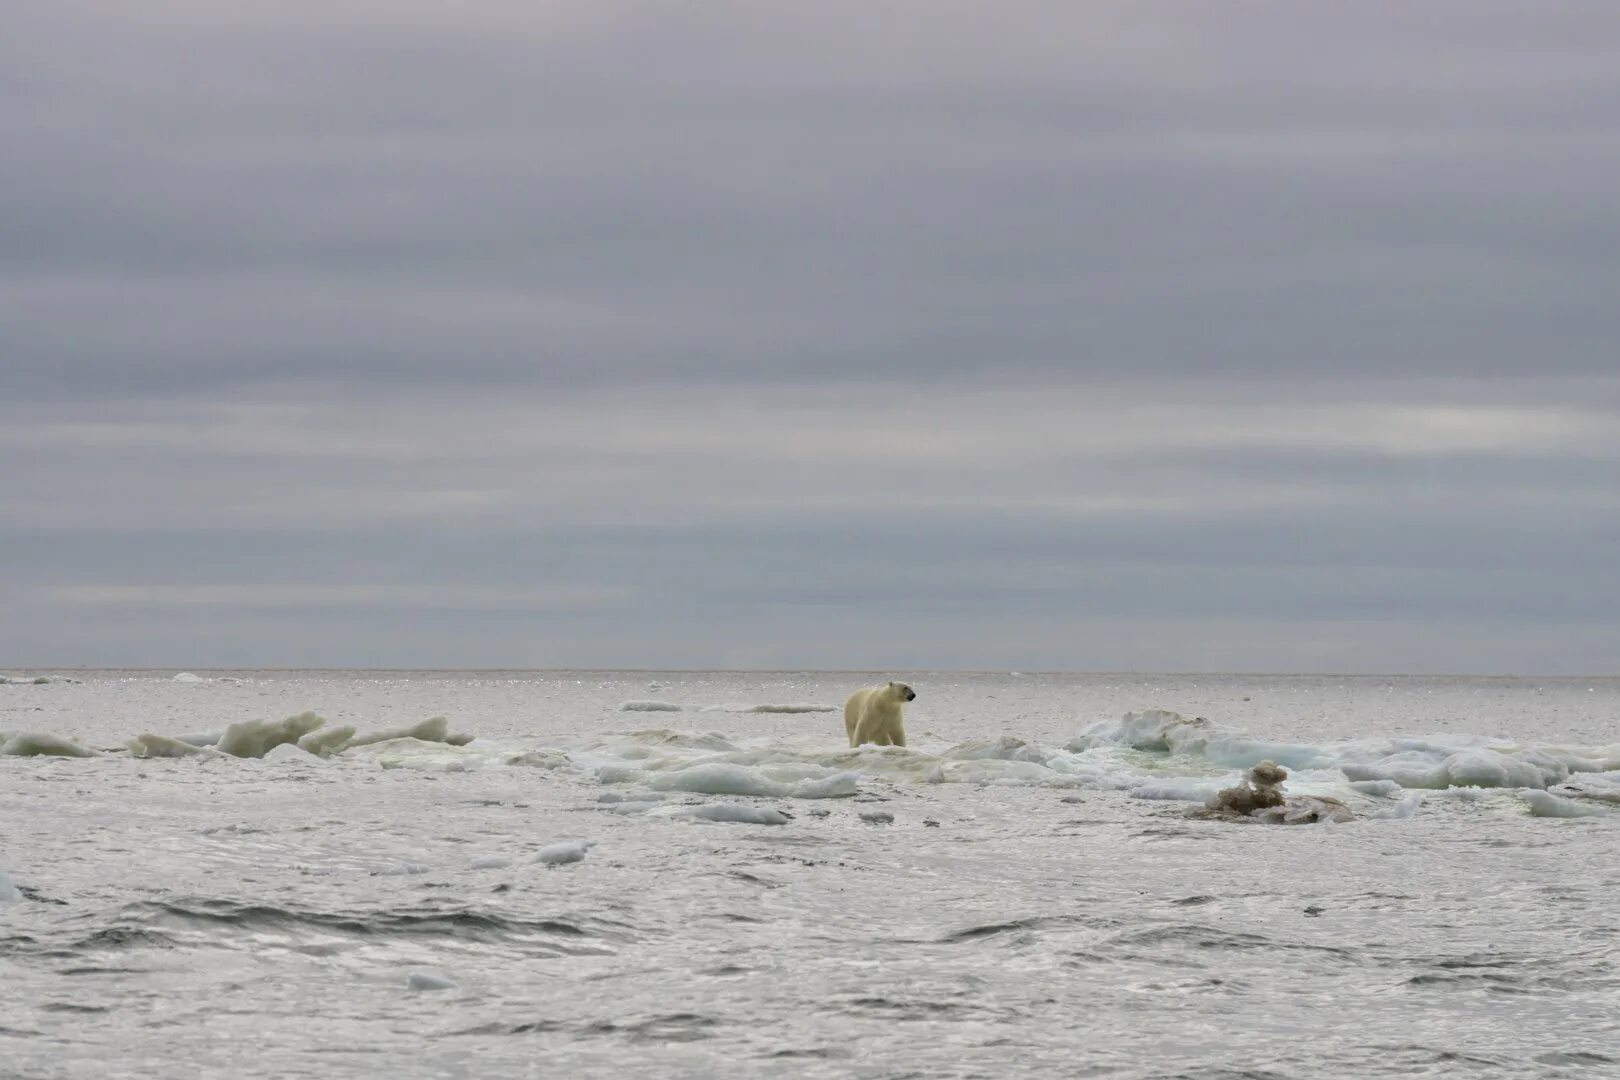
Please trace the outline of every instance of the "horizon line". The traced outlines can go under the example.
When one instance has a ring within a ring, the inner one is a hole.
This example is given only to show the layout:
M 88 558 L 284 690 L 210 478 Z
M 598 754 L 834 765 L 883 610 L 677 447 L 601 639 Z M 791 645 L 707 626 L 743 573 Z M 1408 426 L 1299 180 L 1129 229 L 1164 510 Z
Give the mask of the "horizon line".
M 931 675 L 977 675 L 1135 677 L 1149 676 L 1283 678 L 1328 677 L 1405 679 L 1428 678 L 1547 679 L 1616 679 L 1620 673 L 1572 673 L 1432 671 L 1428 672 L 1208 670 L 996 668 L 933 668 L 927 667 L 857 668 L 772 667 L 753 668 L 632 666 L 628 667 L 574 666 L 546 667 L 497 666 L 491 667 L 439 666 L 316 666 L 46 665 L 15 665 L 10 671 L 103 672 L 321 672 L 435 673 L 612 674 L 744 674 L 877 675 L 907 672 Z

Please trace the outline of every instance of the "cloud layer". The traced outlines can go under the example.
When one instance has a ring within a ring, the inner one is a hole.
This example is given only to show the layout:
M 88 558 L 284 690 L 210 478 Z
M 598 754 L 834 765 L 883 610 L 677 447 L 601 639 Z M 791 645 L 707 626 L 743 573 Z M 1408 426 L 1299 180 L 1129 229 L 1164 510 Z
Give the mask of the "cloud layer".
M 0 96 L 0 488 L 2 663 L 809 666 L 1593 672 L 1620 668 L 1620 633 L 1604 621 L 1620 599 L 1620 308 L 1612 302 L 1620 251 L 1620 15 L 1603 3 L 1444 2 L 1397 13 L 1322 3 L 818 6 L 346 3 L 247 10 L 163 0 L 136 10 L 23 2 L 0 53 L 16 92 Z

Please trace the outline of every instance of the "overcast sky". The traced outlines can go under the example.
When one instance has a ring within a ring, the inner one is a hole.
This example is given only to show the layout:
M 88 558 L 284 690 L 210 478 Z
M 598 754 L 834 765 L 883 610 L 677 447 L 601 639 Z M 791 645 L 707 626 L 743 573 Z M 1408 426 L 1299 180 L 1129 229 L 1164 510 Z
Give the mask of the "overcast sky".
M 1620 668 L 1620 4 L 1509 0 L 1197 2 L 721 2 L 10 0 L 0 64 L 0 666 L 605 666 L 1598 673 Z

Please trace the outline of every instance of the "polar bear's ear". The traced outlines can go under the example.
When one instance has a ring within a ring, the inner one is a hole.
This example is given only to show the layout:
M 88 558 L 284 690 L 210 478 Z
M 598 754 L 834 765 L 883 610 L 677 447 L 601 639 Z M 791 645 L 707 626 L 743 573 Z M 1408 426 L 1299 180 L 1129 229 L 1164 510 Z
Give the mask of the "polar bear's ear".
M 895 683 L 891 680 L 887 684 L 890 688 L 894 687 Z

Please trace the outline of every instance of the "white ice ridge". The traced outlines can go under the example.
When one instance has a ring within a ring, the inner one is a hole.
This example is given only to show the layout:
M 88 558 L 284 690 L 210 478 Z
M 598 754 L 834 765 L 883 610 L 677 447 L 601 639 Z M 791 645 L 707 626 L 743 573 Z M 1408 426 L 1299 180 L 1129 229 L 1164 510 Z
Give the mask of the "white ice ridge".
M 1294 770 L 1337 770 L 1352 782 L 1390 781 L 1404 788 L 1443 789 L 1454 787 L 1543 788 L 1566 781 L 1574 774 L 1620 770 L 1620 744 L 1603 747 L 1532 746 L 1472 735 L 1360 740 L 1320 745 L 1271 742 L 1223 728 L 1201 718 L 1190 718 L 1164 710 L 1151 710 L 1095 724 L 1067 744 L 1075 754 L 1107 747 L 1122 747 L 1202 760 L 1225 768 L 1247 768 L 1267 759 Z
M 352 725 L 326 727 L 326 720 L 311 711 L 278 720 L 249 720 L 232 723 L 223 732 L 195 734 L 173 737 L 150 733 L 141 734 L 126 744 L 132 756 L 144 758 L 184 757 L 208 754 L 295 761 L 315 757 L 329 757 L 353 748 L 403 741 L 461 746 L 473 741 L 470 735 L 450 733 L 448 719 L 439 715 L 409 726 L 381 730 L 358 735 Z M 283 745 L 290 749 L 276 753 Z
M 450 733 L 448 729 L 449 720 L 443 716 L 437 716 L 407 727 L 385 729 L 356 736 L 348 743 L 348 747 L 359 747 L 399 739 L 414 739 L 423 742 L 443 743 L 454 746 L 463 746 L 472 741 L 473 736 L 459 733 Z
M 324 725 L 325 720 L 312 712 L 305 712 L 279 721 L 257 720 L 239 721 L 227 726 L 216 745 L 218 751 L 235 757 L 262 758 L 271 750 L 283 744 L 295 742 Z
M 188 683 L 193 684 L 211 681 L 195 674 L 190 672 L 180 672 L 173 676 L 172 681 L 180 683 Z
M 99 752 L 65 737 L 47 733 L 22 732 L 10 735 L 0 743 L 0 756 L 30 757 L 37 756 L 51 756 L 84 758 L 101 756 Z

